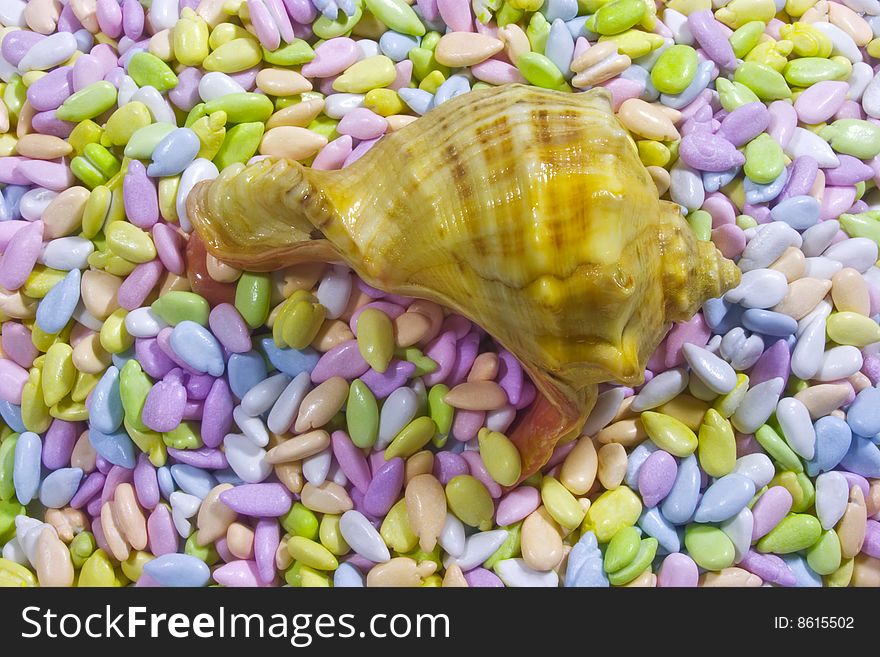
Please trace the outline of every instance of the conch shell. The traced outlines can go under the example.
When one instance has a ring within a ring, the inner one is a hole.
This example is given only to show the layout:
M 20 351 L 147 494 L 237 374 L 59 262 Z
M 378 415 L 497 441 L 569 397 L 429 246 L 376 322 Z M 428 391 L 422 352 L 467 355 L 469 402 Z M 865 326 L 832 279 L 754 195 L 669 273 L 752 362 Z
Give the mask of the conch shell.
M 594 403 L 598 383 L 611 380 L 634 386 L 643 381 L 645 363 L 673 322 L 687 319 L 709 298 L 719 296 L 739 282 L 739 270 L 708 242 L 697 241 L 676 204 L 661 200 L 629 137 L 614 115 L 605 90 L 571 94 L 518 85 L 473 91 L 447 102 L 412 124 L 390 134 L 353 165 L 338 171 L 316 171 L 293 161 L 262 160 L 250 166 L 229 167 L 215 181 L 201 183 L 188 197 L 188 215 L 212 255 L 233 265 L 253 270 L 269 270 L 309 260 L 344 261 L 369 284 L 387 292 L 431 299 L 475 321 L 520 360 L 539 390 L 538 399 L 518 420 L 510 435 L 522 454 L 524 477 L 542 467 L 561 438 L 577 435 Z

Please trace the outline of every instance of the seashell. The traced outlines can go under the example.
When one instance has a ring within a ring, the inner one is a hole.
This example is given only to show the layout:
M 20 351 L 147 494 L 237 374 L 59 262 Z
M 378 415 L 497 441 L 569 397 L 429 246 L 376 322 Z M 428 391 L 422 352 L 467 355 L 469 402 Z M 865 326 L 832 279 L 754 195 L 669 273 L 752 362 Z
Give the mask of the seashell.
M 351 166 L 337 171 L 318 171 L 289 160 L 263 160 L 249 166 L 227 167 L 216 180 L 198 184 L 188 198 L 189 215 L 210 254 L 233 266 L 265 271 L 304 261 L 344 261 L 370 285 L 388 292 L 433 300 L 475 321 L 522 362 L 541 394 L 511 429 L 510 436 L 522 453 L 524 478 L 544 465 L 558 440 L 578 434 L 594 402 L 598 382 L 617 381 L 630 386 L 642 383 L 645 363 L 673 322 L 689 319 L 706 299 L 719 296 L 739 282 L 739 270 L 709 242 L 697 241 L 676 204 L 659 200 L 654 183 L 638 157 L 632 139 L 614 116 L 607 90 L 570 94 L 520 85 L 509 85 L 463 94 L 385 138 Z

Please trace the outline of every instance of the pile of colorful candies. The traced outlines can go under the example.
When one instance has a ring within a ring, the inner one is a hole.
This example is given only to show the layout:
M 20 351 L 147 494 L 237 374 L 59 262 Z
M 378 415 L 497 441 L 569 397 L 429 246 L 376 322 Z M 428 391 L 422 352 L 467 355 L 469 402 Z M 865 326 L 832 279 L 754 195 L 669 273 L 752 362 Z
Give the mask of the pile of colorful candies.
M 880 154 L 880 0 L 415 0 L 0 0 L 0 318 L 3 322 L 0 358 L 0 585 L 20 585 L 565 586 L 880 586 L 880 270 L 876 266 L 880 236 Z M 302 265 L 272 274 L 241 272 L 209 256 L 191 231 L 184 200 L 194 184 L 256 157 L 280 155 L 329 170 L 351 164 L 382 137 L 453 97 L 480 87 L 514 82 L 572 91 L 604 86 L 662 195 L 683 206 L 694 232 L 740 264 L 742 284 L 672 329 L 651 360 L 641 389 L 604 385 L 581 438 L 558 447 L 546 467 L 520 484 L 520 455 L 505 433 L 536 393 L 515 359 L 470 322 L 432 303 L 382 294 L 337 265 Z

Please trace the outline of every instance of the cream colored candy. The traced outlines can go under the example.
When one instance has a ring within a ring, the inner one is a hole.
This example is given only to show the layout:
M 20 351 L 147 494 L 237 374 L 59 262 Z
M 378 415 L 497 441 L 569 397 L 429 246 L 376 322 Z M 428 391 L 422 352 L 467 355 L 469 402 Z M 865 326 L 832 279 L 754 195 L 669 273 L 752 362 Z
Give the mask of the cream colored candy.
M 298 461 L 295 462 L 275 464 L 274 471 L 280 482 L 284 484 L 291 492 L 298 494 L 302 491 L 305 482 L 302 473 L 302 463 Z
M 646 568 L 640 575 L 631 581 L 624 585 L 624 587 L 637 588 L 656 588 L 657 584 L 657 576 L 651 572 L 650 568 Z
M 426 316 L 416 312 L 405 312 L 393 320 L 397 347 L 405 348 L 414 345 L 426 335 L 431 326 L 430 320 Z
M 163 61 L 170 62 L 174 60 L 174 53 L 173 38 L 171 29 L 164 29 L 154 34 L 150 39 L 148 49 L 150 53 L 154 55 Z
M 340 344 L 354 339 L 354 336 L 346 322 L 339 320 L 328 320 L 323 323 L 311 345 L 315 349 L 323 353 Z
M 491 381 L 495 379 L 499 368 L 499 357 L 493 352 L 486 352 L 481 354 L 475 359 L 467 378 L 467 381 Z
M 834 2 L 828 4 L 828 18 L 829 22 L 848 34 L 859 47 L 865 47 L 874 37 L 871 27 L 865 19 L 857 13 L 845 5 Z
M 53 529 L 48 526 L 43 526 L 37 540 L 33 566 L 36 572 L 38 581 L 41 587 L 69 587 L 73 585 L 74 579 L 74 570 L 72 560 L 68 549 L 58 537 Z
M 504 46 L 505 53 L 511 62 L 516 62 L 521 55 L 531 52 L 531 46 L 527 35 L 516 23 L 511 23 L 498 29 L 497 34 Z
M 566 457 L 560 470 L 559 480 L 569 491 L 576 495 L 585 495 L 592 487 L 596 478 L 598 466 L 598 456 L 592 439 L 586 435 L 579 439 L 578 443 Z
M 664 168 L 657 166 L 650 166 L 646 168 L 654 183 L 659 196 L 665 195 L 668 190 L 671 183 L 671 178 L 669 172 Z
M 499 52 L 504 48 L 504 42 L 488 35 L 475 32 L 448 32 L 441 37 L 434 50 L 435 59 L 439 64 L 455 68 L 472 66 L 488 59 Z
M 238 514 L 219 499 L 220 493 L 233 488 L 232 484 L 224 483 L 214 487 L 204 499 L 199 509 L 196 522 L 197 529 L 196 542 L 202 546 L 210 544 L 225 534 L 228 528 L 237 518 Z
M 429 474 L 433 471 L 434 459 L 433 453 L 427 450 L 423 450 L 414 454 L 407 459 L 405 467 L 405 483 L 409 483 L 414 478 L 421 475 Z
M 399 130 L 415 121 L 419 117 L 408 115 L 392 115 L 387 117 L 386 116 L 387 127 L 386 132 L 390 133 Z
M 837 310 L 843 312 L 852 312 L 867 316 L 870 314 L 870 299 L 867 286 L 863 277 L 856 269 L 846 267 L 835 273 L 831 280 L 832 284 L 831 293 L 834 305 Z
M 620 120 L 630 131 L 648 139 L 664 141 L 671 141 L 680 139 L 680 134 L 668 116 L 657 105 L 653 105 L 637 98 L 632 98 L 623 102 L 618 111 L 617 115 Z
M 268 451 L 265 458 L 266 462 L 272 464 L 286 463 L 292 461 L 298 461 L 321 452 L 330 445 L 330 435 L 325 431 L 319 429 L 293 437 L 282 442 Z
M 818 200 L 821 205 L 824 197 L 825 183 L 825 174 L 820 168 L 817 172 L 816 177 L 808 193 L 811 196 Z
M 450 566 L 446 568 L 441 586 L 445 588 L 460 587 L 468 587 L 468 583 L 463 574 L 460 567 L 456 564 L 450 564 Z
M 606 490 L 612 490 L 620 486 L 626 474 L 628 458 L 624 446 L 619 443 L 609 443 L 601 447 L 598 452 L 598 479 Z
M 33 132 L 32 120 L 36 112 L 29 101 L 25 101 L 19 113 L 16 128 L 16 135 L 20 140 Z
M 492 381 L 473 381 L 460 384 L 451 389 L 444 397 L 444 401 L 454 407 L 459 409 L 477 411 L 484 411 L 497 410 L 505 406 L 508 402 L 507 394 L 498 384 Z
M 703 573 L 699 579 L 699 587 L 761 587 L 764 581 L 759 577 L 750 572 L 738 567 L 729 567 L 719 571 L 711 571 Z
M 62 509 L 52 508 L 46 510 L 44 517 L 45 522 L 49 523 L 54 527 L 59 538 L 65 543 L 70 543 L 76 535 L 90 527 L 88 519 L 82 511 L 68 507 Z
M 233 267 L 219 260 L 210 254 L 207 254 L 206 261 L 206 268 L 209 275 L 213 280 L 223 283 L 231 283 L 237 281 L 240 277 L 242 273 L 239 269 Z
M 260 154 L 275 157 L 297 160 L 304 160 L 317 154 L 327 143 L 326 137 L 302 127 L 285 125 L 272 128 L 265 133 L 259 147 Z
M 37 300 L 29 298 L 19 290 L 12 292 L 0 287 L 0 316 L 5 315 L 6 317 L 18 319 L 33 319 L 36 313 Z
M 106 320 L 119 306 L 117 297 L 118 291 L 123 279 L 103 271 L 97 270 L 87 270 L 82 274 L 81 287 L 82 299 L 87 311 L 98 320 Z
M 227 546 L 231 554 L 240 559 L 247 560 L 253 558 L 254 536 L 254 530 L 240 522 L 233 522 L 228 528 L 226 534 Z
M 865 535 L 867 516 L 864 494 L 859 486 L 852 486 L 850 496 L 843 516 L 836 527 L 836 532 L 840 542 L 842 559 L 854 558 L 861 550 Z
M 618 53 L 617 45 L 614 41 L 610 41 L 599 42 L 591 46 L 574 59 L 570 66 L 571 71 L 575 73 L 579 73 L 599 63 L 605 59 Z
M 847 380 L 853 387 L 856 393 L 860 392 L 867 388 L 872 387 L 872 384 L 869 378 L 861 372 L 856 372 L 856 373 L 847 378 Z
M 852 577 L 850 582 L 853 587 L 869 587 L 873 588 L 880 587 L 880 559 L 874 558 L 864 554 L 860 554 L 855 557 L 853 567 Z
M 563 557 L 563 544 L 561 531 L 558 524 L 553 520 L 543 505 L 527 516 L 523 522 L 521 532 L 521 551 L 523 559 L 529 567 L 541 571 L 549 571 L 556 567 L 561 561 Z
M 633 447 L 643 441 L 647 436 L 640 420 L 632 419 L 625 419 L 614 423 L 599 431 L 596 437 L 597 442 L 601 444 L 618 443 L 626 447 Z
M 227 15 L 223 8 L 225 4 L 225 0 L 200 0 L 196 8 L 196 13 L 205 20 L 209 27 L 213 28 L 225 20 Z
M 420 547 L 427 552 L 433 550 L 446 521 L 447 509 L 446 495 L 442 484 L 431 474 L 426 473 L 417 476 L 407 483 L 405 494 L 405 500 L 410 528 L 419 539 Z
M 143 512 L 138 504 L 133 486 L 127 482 L 117 486 L 114 495 L 114 516 L 120 531 L 130 546 L 137 551 L 146 549 L 148 541 L 146 522 Z
M 805 256 L 801 250 L 793 246 L 787 248 L 783 253 L 769 268 L 783 273 L 789 283 L 801 278 L 805 269 Z
M 82 339 L 78 341 L 73 350 L 72 359 L 75 368 L 79 371 L 85 373 L 98 375 L 103 373 L 112 361 L 110 354 L 104 349 L 100 343 L 100 335 L 92 331 Z
M 51 34 L 55 31 L 62 7 L 62 4 L 57 0 L 30 0 L 25 7 L 24 14 L 25 20 L 29 28 L 33 31 L 47 36 Z
M 631 60 L 629 56 L 622 54 L 604 60 L 576 74 L 572 79 L 572 86 L 582 89 L 584 89 L 611 79 L 617 76 L 631 65 Z
M 876 479 L 871 481 L 869 489 L 869 494 L 866 500 L 867 515 L 873 518 L 879 514 L 880 514 L 880 479 Z
M 774 311 L 788 315 L 796 320 L 800 320 L 812 311 L 827 294 L 831 289 L 832 285 L 831 281 L 807 277 L 793 281 L 789 286 L 785 296 L 782 301 L 773 307 Z
M 88 436 L 88 431 L 83 431 L 75 443 L 71 454 L 70 463 L 71 467 L 76 467 L 82 469 L 84 473 L 90 473 L 95 471 L 97 454 L 92 446 Z
M 16 148 L 19 155 L 36 159 L 49 160 L 66 156 L 72 152 L 72 148 L 69 143 L 55 136 L 39 134 L 34 133 L 26 135 L 20 138 L 17 143 Z
M 850 386 L 843 384 L 820 384 L 811 386 L 795 394 L 794 398 L 802 402 L 807 408 L 812 419 L 815 420 L 828 414 L 837 409 L 846 401 L 850 394 Z
M 366 580 L 366 587 L 417 587 L 422 584 L 422 580 L 435 572 L 437 565 L 434 561 L 427 560 L 417 563 L 414 559 L 407 557 L 395 557 L 389 561 L 375 566 L 368 572 Z
M 43 212 L 42 218 L 44 225 L 45 239 L 53 239 L 66 236 L 78 230 L 81 226 L 84 209 L 90 193 L 85 187 L 75 186 L 62 191 L 50 202 Z
M 179 276 L 168 271 L 163 277 L 160 282 L 159 297 L 172 291 L 191 291 L 191 287 L 188 278 L 185 276 Z
M 325 102 L 323 98 L 312 98 L 314 99 L 305 100 L 277 111 L 268 120 L 266 126 L 267 130 L 271 130 L 279 127 L 300 127 L 305 128 L 320 114 L 324 107 Z
M 107 500 L 101 508 L 100 517 L 101 525 L 105 538 L 107 544 L 113 556 L 119 561 L 125 561 L 128 557 L 130 552 L 130 548 L 123 535 L 116 518 L 113 502 Z
M 343 377 L 335 376 L 319 384 L 304 397 L 300 406 L 298 415 L 294 423 L 294 430 L 299 433 L 325 426 L 342 408 L 348 396 L 349 388 L 347 381 Z
M 256 86 L 267 95 L 280 97 L 291 96 L 309 91 L 313 88 L 311 82 L 299 73 L 291 70 L 274 68 L 267 68 L 259 71 L 256 77 Z
M 281 540 L 275 554 L 275 566 L 280 571 L 285 571 L 290 567 L 293 561 L 293 557 L 291 556 L 287 547 L 287 543 L 286 538 Z
M 301 493 L 301 501 L 306 507 L 315 512 L 339 515 L 353 508 L 353 504 L 345 489 L 332 481 L 325 481 L 319 486 L 309 483 L 303 485 Z

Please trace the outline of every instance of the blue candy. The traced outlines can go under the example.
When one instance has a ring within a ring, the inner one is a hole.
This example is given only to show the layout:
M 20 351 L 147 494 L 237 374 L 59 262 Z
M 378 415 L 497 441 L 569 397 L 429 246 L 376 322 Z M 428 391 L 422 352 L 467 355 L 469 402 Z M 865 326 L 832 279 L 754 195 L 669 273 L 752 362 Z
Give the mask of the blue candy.
M 552 23 L 545 47 L 545 56 L 553 62 L 561 72 L 568 72 L 568 77 L 572 77 L 570 67 L 573 57 L 575 43 L 573 38 L 562 19 L 556 18 Z M 548 3 L 543 6 L 546 7 Z
M 225 368 L 223 350 L 220 344 L 210 331 L 204 327 L 189 320 L 184 320 L 177 324 L 172 331 L 170 338 L 170 346 L 181 360 L 198 372 L 207 373 L 216 378 L 223 375 Z
M 163 466 L 157 469 L 157 479 L 160 491 L 164 499 L 168 500 L 173 492 L 176 490 L 174 479 L 168 466 Z
M 157 145 L 152 154 L 152 162 L 147 169 L 147 174 L 151 177 L 173 176 L 182 172 L 195 158 L 201 147 L 200 141 L 197 135 L 189 128 L 176 128 L 167 134 Z
M 781 556 L 795 577 L 796 581 L 795 587 L 823 587 L 823 582 L 822 577 L 813 571 L 809 566 L 804 558 L 797 554 L 790 554 Z
M 700 469 L 695 456 L 692 454 L 680 461 L 675 481 L 671 490 L 660 506 L 661 512 L 668 521 L 676 525 L 686 524 L 691 518 L 697 506 L 701 481 Z
M 721 172 L 702 172 L 701 175 L 705 191 L 708 193 L 716 192 L 733 180 L 739 172 L 742 167 L 735 167 Z
M 880 448 L 869 439 L 863 438 L 858 436 L 854 436 L 848 452 L 840 462 L 841 466 L 848 471 L 862 476 L 868 478 L 876 478 L 880 477 Z
M 723 322 L 732 305 L 721 298 L 714 298 L 708 300 L 703 304 L 702 309 L 703 315 L 707 325 L 711 329 L 716 333 L 721 333 L 715 329 Z
M 143 568 L 143 572 L 162 586 L 169 587 L 203 587 L 207 585 L 210 579 L 210 570 L 206 563 L 196 557 L 186 554 L 172 553 L 162 555 L 146 563 Z
M 592 531 L 586 531 L 569 553 L 564 583 L 565 588 L 582 587 L 589 587 L 593 588 L 610 586 L 609 582 L 604 570 L 602 554 L 598 546 L 597 538 Z
M 797 329 L 798 325 L 797 321 L 790 316 L 782 313 L 764 309 L 751 308 L 744 311 L 742 315 L 742 325 L 749 330 L 775 337 L 786 337 L 795 333 Z
M 777 204 L 771 211 L 771 218 L 775 221 L 782 221 L 799 231 L 805 230 L 817 223 L 820 215 L 821 205 L 817 199 L 808 195 L 800 195 L 787 198 Z
M 397 91 L 402 101 L 413 110 L 416 114 L 423 115 L 430 109 L 433 99 L 433 95 L 423 89 L 409 88 L 403 88 Z
M 92 427 L 105 434 L 111 434 L 117 430 L 123 422 L 124 412 L 120 395 L 119 378 L 119 370 L 114 366 L 110 366 L 106 371 L 93 390 L 88 399 L 89 420 Z
M 255 385 L 267 377 L 267 367 L 264 359 L 257 351 L 250 351 L 242 354 L 232 354 L 227 364 L 229 384 L 231 391 L 238 399 L 242 399 L 247 392 Z
M 747 177 L 744 180 L 745 199 L 747 203 L 752 204 L 767 203 L 778 197 L 787 182 L 789 173 L 787 169 L 783 169 L 779 176 L 772 182 L 765 184 L 756 183 Z
M 691 103 L 708 85 L 711 80 L 712 75 L 715 65 L 713 61 L 709 60 L 705 60 L 698 65 L 696 74 L 688 86 L 681 92 L 677 94 L 661 94 L 660 99 L 662 104 L 673 109 L 680 109 Z
M 22 420 L 21 407 L 5 400 L 0 400 L 0 416 L 3 420 L 14 432 L 19 433 L 24 432 L 26 428 Z
M 381 52 L 395 62 L 399 62 L 407 58 L 410 51 L 414 48 L 419 46 L 421 41 L 420 37 L 401 34 L 401 33 L 389 30 L 383 33 L 379 40 L 379 47 Z
M 35 433 L 28 431 L 21 433 L 15 446 L 13 465 L 13 483 L 17 499 L 22 504 L 26 505 L 37 496 L 40 484 L 42 444 L 40 437 Z
M 749 502 L 755 496 L 755 484 L 749 477 L 736 473 L 730 473 L 718 479 L 706 489 L 694 515 L 694 521 L 702 523 L 711 522 L 722 522 L 738 514 Z
M 111 357 L 112 364 L 121 371 L 127 362 L 136 358 L 135 352 L 133 348 L 126 349 L 126 351 L 112 354 Z
M 54 285 L 39 303 L 36 312 L 36 323 L 40 329 L 49 334 L 59 333 L 66 325 L 72 316 L 80 299 L 81 272 L 77 269 L 71 269 L 63 279 Z
M 880 392 L 877 388 L 869 387 L 859 392 L 847 411 L 846 421 L 854 433 L 860 436 L 870 437 L 880 433 Z
M 825 416 L 815 422 L 814 427 L 816 435 L 815 452 L 813 458 L 805 463 L 808 476 L 815 476 L 823 472 L 829 471 L 835 468 L 849 451 L 853 436 L 848 424 L 839 418 L 832 416 Z
M 333 584 L 334 588 L 360 588 L 364 587 L 364 577 L 356 567 L 349 563 L 343 563 L 335 571 L 333 577 Z
M 433 98 L 433 103 L 432 107 L 436 107 L 445 102 L 454 98 L 459 95 L 469 92 L 471 89 L 470 83 L 467 78 L 461 75 L 453 75 L 443 83 L 437 90 Z
M 680 551 L 681 544 L 681 540 L 675 527 L 663 516 L 658 507 L 653 507 L 643 512 L 638 522 L 638 526 L 648 535 L 656 539 L 663 550 L 668 553 L 674 553 Z
M 546 0 L 539 11 L 543 13 L 548 22 L 552 23 L 557 20 L 565 21 L 569 21 L 575 18 L 578 13 L 578 4 L 577 0 Z
M 92 426 L 89 431 L 89 441 L 97 453 L 103 458 L 114 465 L 118 465 L 127 469 L 134 469 L 136 462 L 135 448 L 128 434 L 123 430 L 108 434 L 102 433 Z
M 0 221 L 13 220 L 21 220 L 20 203 L 22 196 L 30 189 L 26 186 L 14 185 L 6 185 L 0 194 L 0 200 L 3 200 L 0 204 L 2 215 L 0 215 Z
M 589 15 L 584 15 L 573 18 L 565 23 L 567 28 L 568 28 L 574 39 L 583 36 L 589 41 L 593 42 L 598 39 L 598 35 L 594 33 L 585 26 L 590 17 Z
M 199 468 L 185 464 L 175 464 L 170 467 L 171 475 L 178 486 L 185 492 L 200 498 L 204 499 L 208 494 L 217 484 L 216 479 L 208 472 Z
M 230 484 L 234 486 L 238 486 L 246 483 L 230 468 L 225 468 L 225 469 L 213 471 L 213 475 L 219 484 Z
M 54 471 L 47 475 L 40 489 L 40 501 L 46 508 L 61 508 L 67 505 L 76 493 L 82 479 L 83 471 L 79 468 L 63 468 Z
M 293 378 L 303 372 L 312 372 L 321 355 L 310 347 L 303 350 L 298 350 L 287 348 L 281 349 L 276 346 L 272 337 L 267 337 L 260 341 L 261 346 L 272 365 L 280 371 Z

